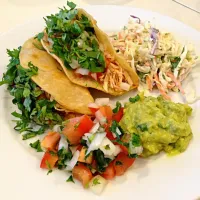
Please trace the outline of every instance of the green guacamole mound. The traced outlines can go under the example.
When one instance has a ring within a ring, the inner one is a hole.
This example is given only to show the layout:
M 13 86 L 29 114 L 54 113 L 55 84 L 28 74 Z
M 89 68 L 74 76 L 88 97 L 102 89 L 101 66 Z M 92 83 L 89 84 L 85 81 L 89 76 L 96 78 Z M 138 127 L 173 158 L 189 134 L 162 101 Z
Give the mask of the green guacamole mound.
M 166 152 L 170 155 L 175 155 L 182 152 L 186 150 L 192 137 L 192 131 L 188 122 L 188 118 L 192 112 L 192 108 L 185 104 L 178 103 L 174 103 L 170 101 L 165 100 L 160 96 L 156 98 L 152 97 L 145 97 L 140 94 L 135 102 L 133 103 L 130 102 L 125 105 L 124 115 L 120 122 L 121 128 L 127 133 L 131 134 L 135 133 L 139 135 L 142 143 L 143 149 L 142 157 L 147 157 L 158 153 L 162 150 Z

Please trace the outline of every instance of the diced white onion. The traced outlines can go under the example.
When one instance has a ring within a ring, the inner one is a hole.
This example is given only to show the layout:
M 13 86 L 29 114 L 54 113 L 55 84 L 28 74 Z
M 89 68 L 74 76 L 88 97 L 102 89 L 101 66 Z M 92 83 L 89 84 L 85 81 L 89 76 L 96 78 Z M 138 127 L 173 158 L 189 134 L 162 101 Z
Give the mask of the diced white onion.
M 103 176 L 98 175 L 96 176 L 92 179 L 91 180 L 89 183 L 89 190 L 90 188 L 92 192 L 97 195 L 100 195 L 104 189 L 107 183 L 107 180 L 102 177 Z
M 89 146 L 89 147 L 86 154 L 87 155 L 92 151 L 97 150 L 100 146 L 102 142 L 106 135 L 105 131 L 104 133 L 97 133 Z
M 97 122 L 91 129 L 89 132 L 93 134 L 96 133 L 100 126 L 99 122 L 98 124 Z
M 60 133 L 61 132 L 60 125 L 55 125 L 53 128 L 54 133 L 55 132 L 59 132 Z
M 113 137 L 116 138 L 116 134 L 112 132 Z
M 80 67 L 80 66 L 77 60 L 72 59 L 72 63 L 69 64 L 72 69 L 76 69 Z
M 67 162 L 66 163 L 67 166 L 66 169 L 67 170 L 71 171 L 73 169 L 77 162 L 80 154 L 80 151 L 77 150 L 74 154 L 71 160 Z
M 116 156 L 122 151 L 119 145 L 115 145 L 115 151 L 113 155 Z
M 122 134 L 118 127 L 116 129 L 117 134 L 120 135 Z
M 66 136 L 61 135 L 60 142 L 59 140 L 58 150 L 63 149 L 61 148 L 68 149 L 68 143 L 65 137 Z
M 120 87 L 122 90 L 129 91 L 130 89 L 130 85 L 127 83 L 122 82 L 120 85 Z
M 97 108 L 98 110 L 99 106 L 95 103 L 89 103 L 88 106 L 90 108 Z
M 91 77 L 97 81 L 97 74 L 95 73 L 91 73 Z
M 106 119 L 103 115 L 99 109 L 97 112 L 95 112 L 96 119 L 100 122 L 101 125 L 105 124 L 107 120 Z
M 95 103 L 99 106 L 101 106 L 108 105 L 110 100 L 109 98 L 97 98 L 96 100 L 95 98 Z
M 97 123 L 98 121 L 96 117 L 93 122 L 93 123 Z
M 77 44 L 79 48 L 82 48 L 83 46 L 83 40 L 79 40 Z
M 104 154 L 105 156 L 109 156 L 113 155 L 116 149 L 115 145 L 106 137 L 105 137 L 102 142 L 100 148 L 100 149 Z
M 77 73 L 83 75 L 88 75 L 89 74 L 89 70 L 84 68 L 79 68 L 77 69 L 76 69 L 75 73 Z
M 141 146 L 135 147 L 131 146 L 130 148 L 129 146 L 129 150 L 131 154 L 135 154 L 140 155 L 143 151 L 143 147 Z

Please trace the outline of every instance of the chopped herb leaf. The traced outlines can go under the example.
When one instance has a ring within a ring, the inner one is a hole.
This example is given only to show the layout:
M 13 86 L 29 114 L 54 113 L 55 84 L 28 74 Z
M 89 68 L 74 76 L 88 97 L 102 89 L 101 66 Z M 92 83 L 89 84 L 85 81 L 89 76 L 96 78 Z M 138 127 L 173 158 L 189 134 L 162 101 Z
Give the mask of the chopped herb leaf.
M 129 157 L 132 158 L 137 158 L 139 156 L 136 154 L 129 154 Z
M 68 150 L 63 147 L 58 151 L 57 156 L 58 154 L 58 164 L 57 162 L 58 169 L 64 169 L 66 166 L 66 161 L 71 160 L 73 155 L 72 154 L 72 153 L 69 148 Z
M 118 113 L 120 109 L 122 106 L 120 102 L 118 101 L 116 102 L 116 106 L 113 110 L 113 113 Z
M 113 119 L 112 124 L 110 128 L 110 131 L 115 134 L 118 139 L 120 138 L 120 136 L 117 131 L 118 128 L 122 133 L 121 127 L 120 129 L 118 122 L 114 120 Z
M 135 147 L 141 146 L 141 143 L 140 136 L 134 133 L 133 135 L 132 133 L 132 145 Z
M 76 129 L 79 127 L 80 123 L 81 122 L 77 122 L 74 126 L 75 130 Z
M 76 4 L 72 2 L 68 1 L 67 0 L 67 5 L 72 9 L 74 9 L 76 6 Z
M 94 178 L 93 183 L 94 186 L 100 184 L 102 183 L 100 183 L 98 178 Z
M 106 145 L 105 148 L 106 150 L 110 150 L 110 146 L 108 145 Z
M 29 68 L 25 69 L 20 65 L 19 56 L 20 50 L 21 52 L 21 47 L 18 47 L 18 49 L 8 50 L 7 51 L 8 56 L 10 57 L 9 62 L 7 66 L 7 71 L 3 75 L 2 81 L 0 81 L 0 85 L 6 84 L 8 85 L 7 89 L 14 98 L 12 102 L 18 106 L 19 112 L 13 112 L 12 115 L 20 119 L 15 121 L 17 125 L 13 128 L 21 133 L 25 132 L 22 138 L 25 140 L 41 134 L 48 128 L 56 124 L 61 124 L 62 120 L 61 116 L 57 113 L 54 107 L 56 103 L 55 101 L 51 101 L 45 98 L 41 99 L 39 97 L 43 95 L 45 97 L 44 91 L 39 88 L 30 78 L 38 74 L 38 68 L 30 62 L 28 64 Z M 33 129 L 36 124 L 39 125 L 39 129 L 37 131 Z
M 40 140 L 35 141 L 34 143 L 30 143 L 30 146 L 35 149 L 36 149 L 37 152 L 43 152 L 42 148 L 41 147 Z
M 48 169 L 49 169 L 47 173 L 47 175 L 48 175 L 54 171 L 51 169 L 51 166 L 49 162 L 48 161 L 47 159 L 46 162 L 45 162 Z
M 146 123 L 141 124 L 137 125 L 137 129 L 138 129 L 143 132 L 146 131 L 148 131 L 148 127 Z
M 71 182 L 75 183 L 72 175 L 65 181 L 67 182 Z
M 42 33 L 39 33 L 36 37 L 38 40 L 39 42 L 44 36 L 44 32 L 40 32 Z
M 132 103 L 134 103 L 140 100 L 140 96 L 138 95 L 134 96 L 136 97 L 130 98 L 129 97 L 129 101 Z

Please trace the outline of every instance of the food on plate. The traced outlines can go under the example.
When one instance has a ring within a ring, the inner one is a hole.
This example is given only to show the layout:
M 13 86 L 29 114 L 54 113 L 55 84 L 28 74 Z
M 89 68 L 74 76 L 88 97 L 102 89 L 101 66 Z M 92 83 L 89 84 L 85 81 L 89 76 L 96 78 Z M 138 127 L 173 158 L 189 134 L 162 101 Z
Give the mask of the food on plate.
M 138 76 L 122 56 L 117 55 L 111 44 L 107 35 L 97 27 L 96 22 L 91 15 L 82 9 L 75 9 L 76 5 L 70 2 L 68 2 L 69 9 L 65 8 L 61 9 L 57 14 L 48 16 L 45 18 L 46 26 L 44 31 L 44 35 L 41 41 L 43 46 L 61 65 L 68 78 L 74 83 L 85 87 L 94 88 L 113 95 L 120 95 L 138 86 Z
M 29 68 L 29 64 L 30 62 L 34 65 L 38 67 L 38 71 L 37 76 L 30 77 L 43 91 L 47 92 L 51 100 L 55 100 L 58 104 L 59 111 L 63 109 L 68 111 L 85 114 L 91 114 L 90 110 L 89 110 L 87 105 L 94 101 L 88 90 L 85 88 L 72 83 L 65 75 L 61 69 L 59 63 L 56 62 L 46 51 L 38 49 L 37 46 L 41 46 L 40 42 L 36 39 L 32 38 L 25 42 L 21 49 L 19 57 L 21 66 L 26 69 Z
M 6 50 L 11 60 L 7 66 L 7 70 L 4 74 L 0 85 L 6 84 L 8 85 L 7 89 L 14 98 L 12 102 L 16 105 L 20 111 L 20 113 L 16 111 L 12 113 L 13 116 L 19 118 L 19 120 L 15 120 L 16 124 L 15 129 L 21 133 L 23 132 L 23 140 L 25 140 L 40 135 L 45 132 L 45 130 L 54 125 L 62 123 L 68 115 L 69 112 L 78 112 L 84 114 L 91 114 L 91 112 L 87 105 L 94 101 L 87 89 L 71 83 L 60 69 L 60 65 L 46 52 L 37 47 L 42 47 L 39 41 L 33 38 L 26 41 L 22 48 L 11 50 Z M 38 146 L 38 142 L 34 145 Z
M 96 194 L 100 194 L 103 190 L 107 183 L 106 181 L 122 175 L 132 166 L 136 159 L 142 152 L 142 148 L 139 136 L 135 134 L 128 138 L 132 142 L 126 143 L 123 132 L 118 123 L 122 117 L 123 107 L 118 101 L 114 109 L 104 103 L 110 103 L 107 99 L 101 98 L 103 99 L 97 99 L 93 105 L 96 104 L 96 110 L 94 114 L 96 118 L 92 118 L 87 115 L 83 115 L 79 117 L 72 118 L 66 121 L 61 129 L 57 132 L 50 131 L 42 140 L 39 147 L 45 150 L 45 152 L 41 161 L 40 167 L 44 169 L 49 169 L 48 173 L 52 172 L 53 168 L 63 169 L 72 173 L 67 181 L 74 182 L 73 178 L 81 182 L 84 188 L 89 188 Z
M 185 79 L 195 65 L 198 58 L 195 54 L 193 46 L 191 44 L 185 45 L 181 44 L 175 39 L 171 33 L 167 32 L 163 32 L 157 29 L 149 22 L 143 22 L 135 16 L 132 16 L 128 23 L 122 30 L 117 33 L 110 34 L 110 40 L 118 55 L 123 55 L 130 64 L 132 68 L 136 70 L 140 80 L 140 85 L 138 89 L 141 90 L 152 91 L 153 87 L 156 86 L 160 92 L 166 99 L 171 99 L 167 94 L 170 90 L 182 92 L 184 95 L 184 91 L 181 86 L 181 82 Z
M 174 155 L 185 151 L 189 144 L 192 138 L 192 131 L 189 124 L 188 119 L 192 112 L 192 108 L 185 104 L 178 103 L 174 103 L 170 101 L 164 100 L 164 98 L 160 96 L 156 98 L 152 97 L 145 97 L 141 94 L 134 98 L 130 98 L 130 102 L 126 104 L 124 110 L 124 114 L 119 124 L 126 133 L 135 133 L 139 135 L 143 149 L 141 156 L 146 157 L 156 154 L 163 150 L 170 155 Z

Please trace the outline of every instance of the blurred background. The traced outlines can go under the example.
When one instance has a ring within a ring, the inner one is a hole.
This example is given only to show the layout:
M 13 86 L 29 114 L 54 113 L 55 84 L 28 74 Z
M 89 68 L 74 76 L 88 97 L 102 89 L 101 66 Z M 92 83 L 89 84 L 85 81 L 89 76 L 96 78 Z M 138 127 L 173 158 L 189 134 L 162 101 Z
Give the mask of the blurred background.
M 66 5 L 67 0 L 36 0 L 32 1 L 28 0 L 0 0 L 0 17 L 1 19 L 0 34 L 7 31 L 15 26 L 26 22 L 30 20 L 34 20 L 36 18 L 45 16 L 52 12 L 56 12 L 57 8 Z M 172 0 L 73 0 L 78 6 L 82 6 L 102 4 L 113 4 L 120 5 L 137 7 L 142 8 L 160 13 L 174 18 L 200 31 L 200 14 L 189 9 L 179 4 Z M 177 0 L 190 7 L 200 11 L 200 0 Z

